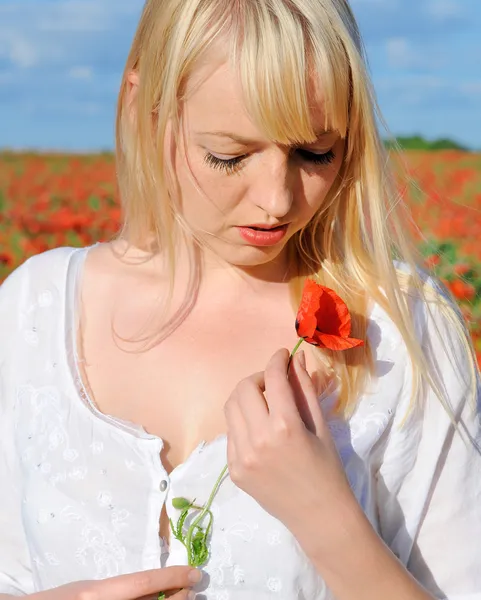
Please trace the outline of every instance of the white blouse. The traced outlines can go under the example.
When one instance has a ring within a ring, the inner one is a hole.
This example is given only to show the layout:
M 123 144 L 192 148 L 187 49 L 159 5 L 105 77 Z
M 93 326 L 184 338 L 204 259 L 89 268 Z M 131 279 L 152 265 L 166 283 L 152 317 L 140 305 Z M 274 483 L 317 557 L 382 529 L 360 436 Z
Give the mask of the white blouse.
M 182 496 L 205 503 L 227 459 L 225 434 L 210 443 L 201 442 L 185 462 L 168 475 L 160 459 L 163 441 L 140 426 L 100 413 L 90 401 L 80 380 L 74 339 L 79 275 L 89 248 L 61 247 L 32 257 L 12 273 L 0 288 L 0 592 L 20 596 L 81 580 L 98 579 L 165 566 L 187 564 L 186 548 L 172 536 L 170 548 L 159 536 L 159 515 L 165 502 L 168 515 L 175 523 L 180 512 L 171 505 L 173 497 Z M 437 598 L 456 600 L 481 600 L 481 460 L 473 446 L 464 444 L 436 397 L 428 391 L 423 405 L 414 410 L 404 427 L 399 427 L 410 400 L 410 371 L 407 351 L 395 326 L 377 304 L 370 316 L 368 335 L 374 349 L 377 374 L 349 422 L 328 415 L 337 391 L 331 388 L 320 400 L 353 490 L 374 528 L 414 576 Z M 194 588 L 202 600 L 269 599 L 330 600 L 334 598 L 290 531 L 226 476 L 212 503 L 214 520 L 203 581 Z M 438 312 L 429 319 L 424 305 L 413 303 L 413 315 L 427 355 L 440 370 L 455 413 L 462 416 L 472 436 L 481 443 L 480 417 L 467 406 L 466 358 L 459 345 L 450 342 L 452 331 Z M 451 350 L 446 356 L 437 335 L 447 340 Z

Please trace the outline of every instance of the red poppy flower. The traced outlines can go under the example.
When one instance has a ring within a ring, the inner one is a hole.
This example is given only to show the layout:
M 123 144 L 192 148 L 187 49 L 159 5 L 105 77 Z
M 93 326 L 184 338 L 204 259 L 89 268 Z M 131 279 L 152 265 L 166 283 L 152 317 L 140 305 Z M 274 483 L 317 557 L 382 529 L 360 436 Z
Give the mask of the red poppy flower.
M 331 289 L 316 283 L 312 280 L 307 279 L 304 286 L 302 298 L 296 319 L 296 329 L 299 336 L 312 345 L 333 350 L 344 350 L 365 344 L 362 340 L 349 337 L 351 330 L 351 317 L 347 306 L 337 294 Z

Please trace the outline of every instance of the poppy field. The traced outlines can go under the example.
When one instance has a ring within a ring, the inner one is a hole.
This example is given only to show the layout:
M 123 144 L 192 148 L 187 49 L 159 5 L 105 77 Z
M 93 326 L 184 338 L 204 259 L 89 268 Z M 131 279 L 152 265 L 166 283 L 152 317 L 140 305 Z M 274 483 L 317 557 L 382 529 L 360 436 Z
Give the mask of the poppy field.
M 15 268 L 31 255 L 59 246 L 86 246 L 98 241 L 107 241 L 118 229 L 121 215 L 115 181 L 115 162 L 111 154 L 85 155 L 46 155 L 2 153 L 0 157 L 0 283 Z M 418 233 L 418 240 L 427 264 L 448 287 L 456 298 L 470 327 L 481 366 L 481 154 L 450 150 L 436 152 L 408 151 L 402 156 L 409 175 L 409 180 L 400 179 L 399 187 L 400 195 L 406 199 Z

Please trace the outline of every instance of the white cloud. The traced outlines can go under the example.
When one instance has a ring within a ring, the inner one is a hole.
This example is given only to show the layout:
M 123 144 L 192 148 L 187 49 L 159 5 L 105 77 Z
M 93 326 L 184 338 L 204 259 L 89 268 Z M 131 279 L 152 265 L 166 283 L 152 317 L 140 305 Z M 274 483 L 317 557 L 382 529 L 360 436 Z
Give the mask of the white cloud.
M 71 68 L 70 68 L 67 74 L 69 78 L 76 79 L 84 80 L 88 80 L 92 79 L 93 75 L 93 68 L 86 66 L 76 66 Z
M 460 92 L 467 96 L 472 98 L 481 100 L 481 81 L 472 81 L 470 82 L 462 83 L 459 87 Z
M 461 104 L 466 107 L 477 107 L 481 98 L 481 80 L 461 79 L 456 81 L 448 76 L 405 75 L 397 77 L 389 76 L 377 78 L 375 83 L 377 91 L 384 98 L 386 103 L 390 105 L 411 106 L 416 109 L 441 109 L 447 111 L 452 109 L 459 110 Z M 414 110 L 413 117 L 417 114 Z
M 415 87 L 421 87 L 425 89 L 436 90 L 450 85 L 450 81 L 441 77 L 425 75 L 407 75 L 398 77 L 388 76 L 380 77 L 376 79 L 376 84 L 378 88 L 396 90 L 400 88 Z
M 49 10 L 44 11 L 37 21 L 36 26 L 38 31 L 49 32 L 100 32 L 109 29 L 112 25 L 119 7 L 118 3 L 85 0 L 69 0 L 50 4 Z M 120 7 L 122 9 L 121 2 Z
M 387 56 L 390 65 L 397 68 L 410 66 L 412 59 L 412 54 L 409 42 L 406 38 L 400 37 L 395 37 L 387 40 L 386 44 Z
M 411 41 L 405 37 L 392 37 L 387 39 L 385 45 L 388 64 L 391 68 L 398 69 L 422 69 L 427 70 L 438 69 L 445 66 L 446 60 L 445 55 L 443 50 L 437 47 L 424 44 L 423 47 Z
M 432 18 L 443 21 L 455 18 L 462 17 L 464 14 L 461 6 L 459 0 L 456 1 L 452 0 L 432 0 L 425 6 L 426 13 Z
M 7 47 L 7 56 L 16 67 L 23 68 L 29 68 L 35 66 L 38 60 L 38 54 L 34 46 L 22 36 L 15 36 L 12 31 L 11 35 L 6 35 Z
M 27 27 L 18 26 L 16 27 L 11 24 L 2 22 L 0 18 L 0 59 L 6 60 L 12 67 L 20 69 L 28 69 L 39 65 L 46 60 L 56 59 L 62 57 L 62 47 L 50 37 L 46 36 L 38 36 L 32 30 Z
M 44 66 L 61 63 L 66 64 L 71 57 L 73 64 L 78 60 L 76 55 L 92 52 L 92 47 L 101 47 L 105 43 L 110 43 L 111 53 L 114 39 L 118 40 L 123 35 L 128 34 L 130 27 L 135 24 L 142 6 L 141 0 L 48 0 L 36 0 L 14 1 L 10 0 L 6 2 L 0 2 L 0 59 L 5 59 L 14 66 L 22 68 L 37 66 Z
M 407 105 L 417 107 L 423 104 L 426 100 L 426 98 L 431 97 L 433 93 L 440 96 L 448 89 L 450 82 L 442 78 L 434 76 L 417 75 L 408 75 L 399 77 L 382 77 L 376 80 L 376 88 L 379 93 L 390 98 L 390 102 L 394 101 L 405 106 Z

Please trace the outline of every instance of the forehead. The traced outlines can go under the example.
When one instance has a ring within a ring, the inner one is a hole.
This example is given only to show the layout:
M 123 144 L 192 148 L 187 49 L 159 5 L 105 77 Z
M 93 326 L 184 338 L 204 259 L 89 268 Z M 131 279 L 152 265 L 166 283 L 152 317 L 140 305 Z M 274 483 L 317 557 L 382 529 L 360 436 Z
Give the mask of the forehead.
M 203 61 L 195 70 L 186 82 L 182 112 L 188 128 L 199 128 L 203 131 L 226 131 L 235 132 L 247 138 L 259 138 L 261 134 L 249 115 L 244 100 L 243 91 L 239 77 L 228 61 L 212 58 Z M 312 74 L 308 80 L 308 96 L 311 121 L 316 130 L 323 130 L 325 124 L 324 97 L 320 83 Z

